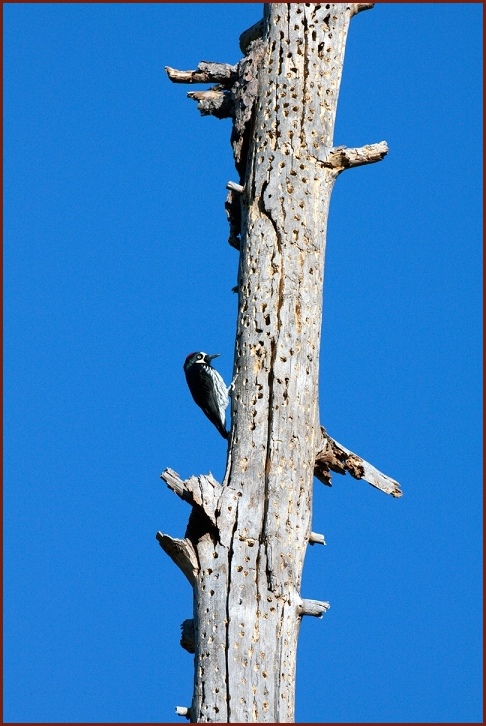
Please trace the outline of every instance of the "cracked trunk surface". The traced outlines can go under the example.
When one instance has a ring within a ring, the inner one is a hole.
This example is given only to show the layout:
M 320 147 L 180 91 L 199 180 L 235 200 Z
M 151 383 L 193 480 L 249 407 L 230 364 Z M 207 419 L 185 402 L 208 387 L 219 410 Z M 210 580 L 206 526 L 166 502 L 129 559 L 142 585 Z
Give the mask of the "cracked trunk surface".
M 233 424 L 225 483 L 220 495 L 214 523 L 203 522 L 196 535 L 188 533 L 196 549 L 200 567 L 194 589 L 196 660 L 195 689 L 191 712 L 194 722 L 294 722 L 296 648 L 301 616 L 301 576 L 310 531 L 314 458 L 321 439 L 318 410 L 318 372 L 326 227 L 330 197 L 336 173 L 327 162 L 331 151 L 334 123 L 347 31 L 353 6 L 342 4 L 266 4 L 264 51 L 258 74 L 259 92 L 255 108 L 242 199 L 242 223 L 239 277 L 239 304 L 235 358 L 236 383 L 232 403 Z

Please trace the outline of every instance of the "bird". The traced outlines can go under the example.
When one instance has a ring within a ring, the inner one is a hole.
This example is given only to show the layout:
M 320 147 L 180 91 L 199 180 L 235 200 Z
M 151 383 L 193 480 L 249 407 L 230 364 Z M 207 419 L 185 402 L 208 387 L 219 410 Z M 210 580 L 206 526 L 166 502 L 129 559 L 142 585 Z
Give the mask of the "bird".
M 217 429 L 223 438 L 228 439 L 229 433 L 226 429 L 225 422 L 225 411 L 229 402 L 229 392 L 232 386 L 227 388 L 223 379 L 217 370 L 211 366 L 211 361 L 221 354 L 208 355 L 203 352 L 193 352 L 186 357 L 183 367 L 190 392 L 195 402 L 202 410 L 206 416 Z

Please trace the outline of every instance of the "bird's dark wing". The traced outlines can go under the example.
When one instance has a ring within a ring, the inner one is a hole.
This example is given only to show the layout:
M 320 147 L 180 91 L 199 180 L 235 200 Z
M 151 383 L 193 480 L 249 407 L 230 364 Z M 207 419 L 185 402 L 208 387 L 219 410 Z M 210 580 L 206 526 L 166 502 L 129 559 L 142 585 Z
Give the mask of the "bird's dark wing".
M 221 418 L 219 402 L 215 390 L 214 382 L 209 376 L 203 375 L 202 364 L 190 367 L 186 372 L 186 379 L 193 399 L 224 438 L 228 438 L 228 433 L 225 427 L 224 413 Z

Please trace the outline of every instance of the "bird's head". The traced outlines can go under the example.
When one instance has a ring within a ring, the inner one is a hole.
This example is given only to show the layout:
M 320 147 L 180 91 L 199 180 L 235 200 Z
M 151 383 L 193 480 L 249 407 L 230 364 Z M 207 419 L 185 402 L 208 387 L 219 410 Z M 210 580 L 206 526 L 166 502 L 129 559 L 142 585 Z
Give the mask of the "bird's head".
M 209 355 L 203 352 L 193 352 L 188 355 L 185 360 L 184 365 L 184 370 L 186 370 L 191 366 L 195 364 L 203 364 L 210 365 L 212 360 L 221 354 L 217 354 Z

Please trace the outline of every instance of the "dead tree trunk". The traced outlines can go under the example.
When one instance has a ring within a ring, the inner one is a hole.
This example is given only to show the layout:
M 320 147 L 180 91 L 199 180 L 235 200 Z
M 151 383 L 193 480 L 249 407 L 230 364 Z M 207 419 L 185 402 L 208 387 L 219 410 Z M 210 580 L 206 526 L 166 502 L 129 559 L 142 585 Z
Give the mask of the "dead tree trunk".
M 330 484 L 330 471 L 349 472 L 398 497 L 399 485 L 332 440 L 320 425 L 318 406 L 318 381 L 325 242 L 329 201 L 335 179 L 343 169 L 380 160 L 388 152 L 385 142 L 357 149 L 333 148 L 333 131 L 349 18 L 373 4 L 293 4 L 266 3 L 264 19 L 240 38 L 244 57 L 237 66 L 202 62 L 196 71 L 167 70 L 172 80 L 180 82 L 217 82 L 211 90 L 191 93 L 203 114 L 234 117 L 232 141 L 240 183 L 231 183 L 227 202 L 231 244 L 240 249 L 238 289 L 239 299 L 234 368 L 236 379 L 232 402 L 232 424 L 226 472 L 222 486 L 209 475 L 182 480 L 170 469 L 161 475 L 170 488 L 193 507 L 184 540 L 157 533 L 159 542 L 188 578 L 194 589 L 194 619 L 183 624 L 183 646 L 195 655 L 194 695 L 190 707 L 177 710 L 195 722 L 257 723 L 294 722 L 296 650 L 300 623 L 303 615 L 321 616 L 330 605 L 320 600 L 303 599 L 300 587 L 307 543 L 324 542 L 324 537 L 311 531 L 313 477 Z

